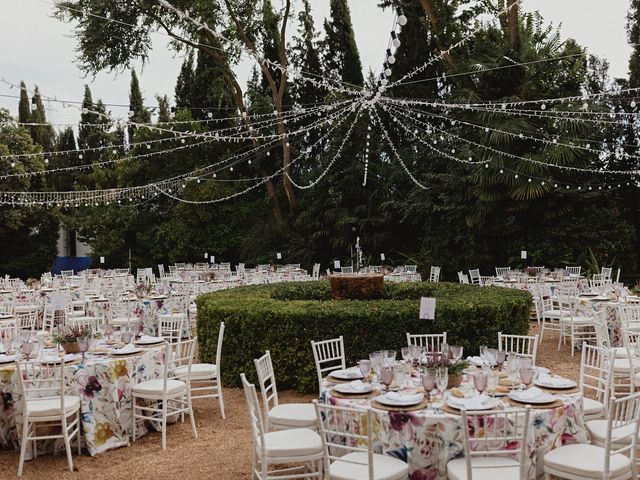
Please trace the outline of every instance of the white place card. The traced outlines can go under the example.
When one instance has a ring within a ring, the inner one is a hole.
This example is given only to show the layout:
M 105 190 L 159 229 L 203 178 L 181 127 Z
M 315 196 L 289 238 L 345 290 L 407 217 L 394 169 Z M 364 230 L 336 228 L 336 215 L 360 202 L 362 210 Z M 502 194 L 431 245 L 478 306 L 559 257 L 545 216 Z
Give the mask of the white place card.
M 381 261 L 385 261 L 386 260 L 385 255 L 384 253 L 381 253 L 380 256 Z
M 100 258 L 100 263 L 103 264 L 105 263 L 105 258 L 106 257 L 102 256 Z
M 526 260 L 527 258 L 527 251 L 523 250 L 521 252 L 521 259 Z
M 210 260 L 209 258 L 211 264 L 215 263 L 215 256 L 211 255 L 213 256 L 210 256 Z
M 282 255 L 279 251 L 276 255 L 276 257 L 279 261 L 280 260 L 282 259 Z
M 435 313 L 436 299 L 429 297 L 421 297 L 420 307 L 419 318 L 425 320 L 435 320 Z
M 205 252 L 204 254 L 204 258 L 207 259 L 209 255 L 209 254 Z
M 334 269 L 341 269 L 341 265 L 339 260 L 335 260 L 334 263 Z

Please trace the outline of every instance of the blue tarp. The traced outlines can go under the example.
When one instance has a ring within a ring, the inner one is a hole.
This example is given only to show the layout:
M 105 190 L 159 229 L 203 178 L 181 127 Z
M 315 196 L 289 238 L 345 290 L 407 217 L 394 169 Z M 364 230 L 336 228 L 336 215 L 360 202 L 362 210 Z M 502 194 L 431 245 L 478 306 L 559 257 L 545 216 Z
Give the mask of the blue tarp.
M 74 272 L 78 272 L 90 268 L 92 261 L 92 257 L 62 257 L 60 256 L 55 259 L 52 269 L 52 274 L 60 274 L 61 270 L 73 270 Z

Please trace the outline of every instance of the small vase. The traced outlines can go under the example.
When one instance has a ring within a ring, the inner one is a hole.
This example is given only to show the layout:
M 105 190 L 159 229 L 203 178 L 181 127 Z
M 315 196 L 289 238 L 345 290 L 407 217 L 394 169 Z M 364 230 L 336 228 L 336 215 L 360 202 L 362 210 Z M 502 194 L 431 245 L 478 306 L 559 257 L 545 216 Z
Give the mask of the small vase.
M 61 344 L 66 354 L 75 353 L 80 353 L 79 344 L 76 342 L 64 342 Z
M 448 376 L 448 380 L 447 389 L 455 388 L 460 386 L 463 377 L 464 376 L 460 373 L 456 374 L 449 374 Z

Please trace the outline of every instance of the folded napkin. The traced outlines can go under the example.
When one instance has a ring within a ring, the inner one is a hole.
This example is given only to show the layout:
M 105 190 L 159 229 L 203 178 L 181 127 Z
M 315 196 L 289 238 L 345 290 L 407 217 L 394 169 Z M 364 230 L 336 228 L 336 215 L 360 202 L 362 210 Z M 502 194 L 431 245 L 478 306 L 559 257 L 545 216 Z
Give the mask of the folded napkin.
M 471 356 L 467 357 L 467 362 L 471 363 L 473 365 L 480 366 L 484 365 L 484 363 L 481 357 L 479 356 Z
M 113 353 L 122 354 L 133 353 L 137 351 L 136 347 L 132 344 L 130 343 L 128 344 L 127 344 L 123 347 L 119 349 L 115 349 Z
M 396 392 L 389 392 L 384 395 L 385 400 L 389 403 L 392 403 L 400 405 L 415 403 L 419 403 L 425 397 L 421 394 L 404 394 Z
M 459 398 L 452 396 L 450 396 L 447 401 L 448 404 L 456 408 L 460 409 L 464 408 L 466 410 L 479 410 L 484 408 L 486 404 L 490 402 L 490 398 L 486 396 L 476 396 L 469 398 Z
M 9 355 L 2 353 L 4 354 L 0 354 L 0 363 L 7 363 L 15 361 L 18 357 L 18 355 Z
M 524 391 L 514 392 L 512 395 L 517 398 L 517 400 L 526 402 L 535 401 L 545 397 L 550 397 L 550 394 L 543 391 L 536 387 L 532 387 Z
M 548 385 L 554 387 L 562 387 L 574 385 L 571 381 L 565 378 L 555 377 L 550 376 L 547 372 L 547 374 L 540 374 L 538 377 L 538 383 Z
M 165 339 L 162 337 L 157 337 L 143 334 L 138 341 L 138 343 L 158 343 L 163 341 Z
M 61 361 L 61 357 L 57 355 L 49 353 L 45 353 L 42 358 L 42 362 L 47 363 L 57 363 Z M 65 363 L 73 361 L 77 358 L 75 354 L 66 354 L 65 353 L 64 358 Z
M 352 369 L 347 369 L 337 370 L 331 373 L 331 375 L 337 378 L 341 377 L 348 378 L 360 378 L 363 376 L 361 370 L 358 368 L 350 368 Z

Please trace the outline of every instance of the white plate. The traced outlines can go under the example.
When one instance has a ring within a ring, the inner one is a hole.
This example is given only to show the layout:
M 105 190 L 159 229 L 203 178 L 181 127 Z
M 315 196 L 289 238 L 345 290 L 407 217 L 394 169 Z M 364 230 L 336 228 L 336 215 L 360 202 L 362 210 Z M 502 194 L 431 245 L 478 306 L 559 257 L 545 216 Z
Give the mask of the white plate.
M 557 398 L 553 395 L 545 392 L 543 395 L 541 395 L 534 399 L 520 398 L 519 392 L 512 392 L 507 396 L 511 399 L 521 403 L 536 404 L 546 404 L 553 403 Z
M 15 362 L 15 361 L 18 357 L 18 355 L 8 355 L 0 354 L 0 364 L 4 364 L 11 363 Z
M 533 383 L 537 386 L 552 389 L 558 389 L 560 390 L 573 388 L 577 386 L 576 382 L 572 380 L 562 378 L 564 379 L 555 379 L 558 380 L 562 380 L 562 384 L 553 384 L 538 380 Z
M 373 386 L 370 384 L 364 384 L 364 389 L 354 389 L 350 383 L 345 384 L 339 384 L 334 386 L 333 389 L 338 392 L 344 394 L 365 394 L 369 393 L 373 391 Z
M 384 405 L 394 407 L 400 407 L 411 406 L 416 405 L 423 401 L 423 396 L 416 394 L 409 395 L 389 398 L 385 395 L 378 396 L 376 399 L 377 402 Z
M 159 344 L 164 342 L 166 340 L 163 338 L 156 338 L 158 339 L 150 340 L 151 339 L 143 340 L 139 340 L 132 342 L 136 345 L 154 345 Z
M 330 373 L 331 376 L 337 379 L 342 380 L 353 380 L 362 379 L 363 377 L 362 373 L 358 367 L 357 369 L 353 369 L 337 370 Z
M 488 399 L 487 401 L 481 404 L 476 404 L 465 406 L 466 409 L 475 411 L 490 410 L 494 408 L 498 405 L 499 401 L 494 399 Z M 453 397 L 449 397 L 447 400 L 447 405 L 452 408 L 459 410 L 462 408 L 462 405 L 457 403 L 456 400 L 471 400 L 469 399 L 459 399 L 453 400 Z
M 121 352 L 118 350 L 112 350 L 109 352 L 111 355 L 118 356 L 122 356 L 133 355 L 142 352 L 142 349 L 138 348 L 134 348 L 134 349 L 125 352 Z

